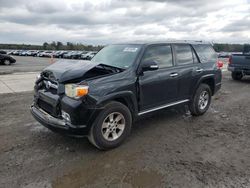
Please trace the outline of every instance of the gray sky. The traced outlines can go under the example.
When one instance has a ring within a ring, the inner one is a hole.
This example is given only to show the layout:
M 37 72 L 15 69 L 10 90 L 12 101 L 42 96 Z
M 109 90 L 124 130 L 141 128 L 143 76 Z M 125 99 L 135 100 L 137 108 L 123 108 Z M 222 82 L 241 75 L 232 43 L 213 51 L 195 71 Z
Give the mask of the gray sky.
M 124 41 L 147 40 L 186 39 L 205 40 L 218 42 L 241 43 L 250 43 L 250 0 L 145 0 L 45 0 L 0 0 L 0 43 L 24 43 L 39 44 L 45 41 L 49 42 L 53 41 L 72 42 L 78 42 L 92 44 L 106 44 Z

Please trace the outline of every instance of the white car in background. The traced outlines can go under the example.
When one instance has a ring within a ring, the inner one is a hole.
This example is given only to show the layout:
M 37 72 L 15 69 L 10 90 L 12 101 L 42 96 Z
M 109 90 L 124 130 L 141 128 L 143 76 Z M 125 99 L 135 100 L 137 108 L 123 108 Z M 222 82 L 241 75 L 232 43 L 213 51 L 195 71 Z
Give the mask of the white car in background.
M 54 56 L 54 51 L 45 51 L 43 52 L 38 54 L 38 57 L 50 57 Z
M 86 60 L 90 60 L 98 53 L 94 51 L 93 52 L 89 52 L 85 54 L 84 53 L 81 57 L 81 59 Z

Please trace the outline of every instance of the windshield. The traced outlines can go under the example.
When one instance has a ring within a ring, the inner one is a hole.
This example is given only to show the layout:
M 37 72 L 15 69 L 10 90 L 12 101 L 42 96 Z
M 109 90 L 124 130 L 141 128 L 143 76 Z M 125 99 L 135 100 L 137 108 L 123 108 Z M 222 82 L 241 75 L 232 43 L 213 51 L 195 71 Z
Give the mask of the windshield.
M 104 48 L 93 57 L 92 61 L 95 62 L 99 62 L 99 63 L 111 66 L 120 68 L 125 69 L 131 66 L 140 50 L 141 46 L 142 45 L 140 45 L 121 44 L 117 45 L 110 45 Z

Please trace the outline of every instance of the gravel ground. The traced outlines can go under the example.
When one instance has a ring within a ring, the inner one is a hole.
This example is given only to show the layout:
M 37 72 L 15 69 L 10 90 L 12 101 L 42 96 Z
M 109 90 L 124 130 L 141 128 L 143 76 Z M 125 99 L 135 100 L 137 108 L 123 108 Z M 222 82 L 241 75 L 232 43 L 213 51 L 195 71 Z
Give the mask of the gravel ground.
M 90 187 L 187 187 L 193 188 L 200 187 L 250 187 L 250 107 L 250 78 L 239 82 L 233 81 L 229 74 L 225 72 L 223 80 L 223 86 L 213 99 L 212 106 L 206 114 L 200 117 L 192 117 L 181 107 L 174 108 L 160 111 L 136 122 L 129 138 L 121 147 L 105 152 L 99 151 L 89 144 L 87 139 L 71 138 L 59 135 L 51 132 L 37 123 L 31 116 L 29 112 L 29 106 L 32 101 L 32 93 L 24 93 L 0 95 L 0 167 L 0 187 L 14 188 L 19 187 L 31 188 L 48 187 L 59 188 Z

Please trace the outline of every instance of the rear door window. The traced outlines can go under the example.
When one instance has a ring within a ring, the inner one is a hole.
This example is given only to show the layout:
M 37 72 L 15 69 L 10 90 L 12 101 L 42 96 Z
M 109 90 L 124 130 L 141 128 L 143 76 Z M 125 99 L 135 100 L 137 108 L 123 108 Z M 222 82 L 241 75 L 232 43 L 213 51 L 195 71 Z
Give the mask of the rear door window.
M 214 62 L 216 62 L 217 58 L 217 55 L 211 45 L 207 44 L 197 44 L 193 45 L 193 46 L 199 58 L 201 63 Z
M 177 65 L 180 65 L 193 64 L 194 60 L 193 62 L 193 53 L 190 45 L 184 44 L 175 44 L 174 47 L 176 54 L 176 61 Z

